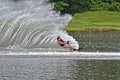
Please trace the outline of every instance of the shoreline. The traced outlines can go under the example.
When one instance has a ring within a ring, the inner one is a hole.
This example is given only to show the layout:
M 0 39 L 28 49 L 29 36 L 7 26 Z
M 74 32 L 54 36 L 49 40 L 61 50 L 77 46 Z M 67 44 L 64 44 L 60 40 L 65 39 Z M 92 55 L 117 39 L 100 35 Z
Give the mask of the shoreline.
M 114 32 L 115 31 L 120 32 L 120 30 L 114 29 L 86 29 L 84 30 L 65 30 L 69 33 L 73 33 L 71 32 L 78 33 L 97 33 L 110 32 Z

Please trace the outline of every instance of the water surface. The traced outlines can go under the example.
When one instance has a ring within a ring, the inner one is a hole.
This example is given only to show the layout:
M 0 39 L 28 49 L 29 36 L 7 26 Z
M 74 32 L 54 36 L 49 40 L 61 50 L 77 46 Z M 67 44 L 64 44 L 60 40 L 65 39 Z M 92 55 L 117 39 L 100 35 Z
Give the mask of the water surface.
M 75 39 L 79 42 L 80 50 L 80 51 L 89 52 L 120 52 L 120 31 L 108 31 L 106 32 L 82 32 L 84 33 L 80 32 L 70 32 L 69 34 L 73 36 L 74 36 Z
M 57 58 L 59 59 L 54 58 L 50 59 L 52 58 L 0 58 L 0 80 L 119 80 L 120 78 L 120 71 L 119 73 L 120 67 L 120 61 L 118 60 L 90 60 L 72 59 L 63 59 Z

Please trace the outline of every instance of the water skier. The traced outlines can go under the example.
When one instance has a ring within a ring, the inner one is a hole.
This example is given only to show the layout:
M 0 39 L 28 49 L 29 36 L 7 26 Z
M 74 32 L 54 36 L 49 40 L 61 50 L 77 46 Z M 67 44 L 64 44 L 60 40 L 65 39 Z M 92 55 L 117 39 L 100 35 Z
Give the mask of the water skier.
M 70 41 L 64 41 L 63 38 L 62 40 L 60 36 L 57 37 L 57 42 L 61 47 L 70 49 L 71 50 L 75 50 L 73 51 L 77 50 L 75 49 L 70 45 Z

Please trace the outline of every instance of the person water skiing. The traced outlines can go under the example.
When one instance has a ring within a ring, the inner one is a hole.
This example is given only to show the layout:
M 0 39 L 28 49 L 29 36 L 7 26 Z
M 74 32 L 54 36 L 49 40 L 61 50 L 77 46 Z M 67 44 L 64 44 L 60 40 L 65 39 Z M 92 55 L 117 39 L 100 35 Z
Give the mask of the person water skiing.
M 74 50 L 75 52 L 76 48 L 75 50 L 70 44 L 70 41 L 65 41 L 62 39 L 61 38 L 59 35 L 57 38 L 57 43 L 64 48 L 69 48 L 67 49 Z

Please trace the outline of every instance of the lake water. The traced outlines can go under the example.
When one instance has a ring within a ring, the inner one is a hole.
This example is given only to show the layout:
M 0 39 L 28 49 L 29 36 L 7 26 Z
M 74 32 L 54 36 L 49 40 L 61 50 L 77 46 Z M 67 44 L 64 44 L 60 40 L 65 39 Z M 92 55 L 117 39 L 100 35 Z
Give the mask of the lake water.
M 0 58 L 0 80 L 120 80 L 120 61 L 118 60 L 90 60 L 74 59 L 56 58 L 14 58 L 16 57 L 11 58 L 7 57 L 9 58 Z
M 120 38 L 119 34 L 120 32 L 118 32 L 114 31 L 116 32 L 112 32 L 106 33 L 108 32 L 98 33 L 91 33 L 87 34 L 85 33 L 81 33 L 75 34 L 77 33 L 72 33 L 79 43 L 80 47 L 83 48 L 79 51 L 81 52 L 72 52 L 66 51 L 59 49 L 42 49 L 44 48 L 38 49 L 27 49 L 7 48 L 5 49 L 1 48 L 0 51 L 0 80 L 120 80 L 120 52 L 119 54 L 120 46 Z
M 81 47 L 80 51 L 89 52 L 120 52 L 120 31 L 111 31 L 101 32 L 97 31 L 99 32 L 70 32 L 69 34 L 73 36 L 74 36 L 74 37 L 79 43 L 80 49 Z

